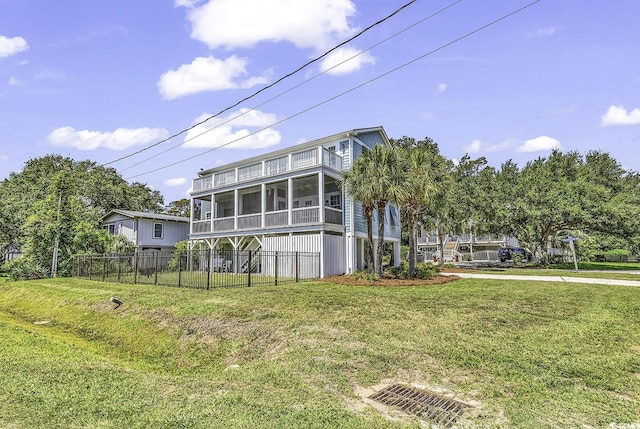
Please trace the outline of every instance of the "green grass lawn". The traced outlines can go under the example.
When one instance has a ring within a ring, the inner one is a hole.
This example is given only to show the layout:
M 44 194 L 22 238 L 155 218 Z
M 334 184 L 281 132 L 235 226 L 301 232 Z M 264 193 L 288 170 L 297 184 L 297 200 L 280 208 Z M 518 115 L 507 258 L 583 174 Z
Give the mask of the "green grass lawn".
M 476 405 L 464 415 L 459 427 L 508 427 L 512 428 L 603 427 L 640 423 L 640 288 L 535 282 L 509 283 L 490 280 L 462 280 L 444 285 L 424 287 L 350 287 L 318 282 L 208 291 L 63 279 L 0 283 L 0 427 L 19 428 L 211 428 L 331 428 L 380 428 L 421 427 L 419 421 L 409 418 L 394 421 L 366 404 L 359 394 L 367 387 L 397 380 L 441 390 Z M 125 303 L 116 310 L 108 299 L 115 295 Z

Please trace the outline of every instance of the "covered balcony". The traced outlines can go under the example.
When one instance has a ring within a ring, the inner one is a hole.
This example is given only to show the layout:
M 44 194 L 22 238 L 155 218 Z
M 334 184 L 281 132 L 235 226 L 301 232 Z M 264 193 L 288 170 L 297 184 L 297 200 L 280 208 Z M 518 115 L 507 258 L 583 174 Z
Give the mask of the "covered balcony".
M 314 224 L 323 224 L 343 225 L 343 194 L 337 178 L 320 173 L 246 187 L 192 199 L 192 234 L 197 234 L 233 231 L 242 231 Z
M 246 182 L 257 178 L 274 176 L 288 172 L 311 168 L 320 165 L 322 165 L 341 172 L 343 165 L 343 161 L 341 156 L 322 146 L 316 147 L 269 159 L 212 174 L 204 175 L 193 180 L 193 192 L 199 192 L 223 187 L 238 183 Z

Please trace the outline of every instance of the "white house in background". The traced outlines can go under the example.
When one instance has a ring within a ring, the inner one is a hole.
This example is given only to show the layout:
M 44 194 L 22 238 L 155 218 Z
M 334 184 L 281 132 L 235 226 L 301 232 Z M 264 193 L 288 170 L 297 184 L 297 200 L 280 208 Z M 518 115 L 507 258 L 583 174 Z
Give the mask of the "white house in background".
M 445 234 L 442 238 L 444 251 L 444 262 L 481 261 L 499 261 L 498 250 L 504 247 L 514 247 L 518 245 L 517 239 L 503 235 L 489 234 L 469 234 L 453 235 Z M 423 254 L 425 259 L 430 260 L 439 260 L 441 256 L 439 239 L 437 233 L 433 231 L 427 231 L 421 227 L 418 239 L 418 248 Z
M 190 241 L 205 243 L 211 250 L 252 250 L 292 252 L 318 252 L 321 277 L 355 272 L 364 268 L 364 245 L 366 237 L 366 224 L 360 203 L 346 197 L 339 185 L 342 174 L 363 151 L 379 144 L 390 144 L 383 127 L 351 130 L 215 168 L 200 171 L 194 180 L 191 195 L 191 220 Z M 400 260 L 400 217 L 396 207 L 389 206 L 386 213 L 385 240 L 393 244 L 393 260 L 398 265 Z M 377 241 L 377 219 L 374 219 L 374 237 Z
M 102 218 L 101 227 L 108 231 L 111 235 L 121 235 L 125 237 L 135 245 L 136 251 L 165 251 L 174 250 L 177 242 L 189 239 L 189 218 L 160 214 L 115 209 L 108 213 Z

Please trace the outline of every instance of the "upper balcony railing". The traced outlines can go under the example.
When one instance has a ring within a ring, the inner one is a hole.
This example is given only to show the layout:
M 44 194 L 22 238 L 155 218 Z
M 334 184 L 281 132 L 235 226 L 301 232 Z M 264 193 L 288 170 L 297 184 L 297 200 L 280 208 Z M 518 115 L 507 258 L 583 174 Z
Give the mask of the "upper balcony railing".
M 248 165 L 210 175 L 200 177 L 193 180 L 193 192 L 198 192 L 222 187 L 263 177 L 275 176 L 286 172 L 309 168 L 319 165 L 323 165 L 336 170 L 341 171 L 343 166 L 343 160 L 341 156 L 320 146 L 320 147 L 306 150 Z

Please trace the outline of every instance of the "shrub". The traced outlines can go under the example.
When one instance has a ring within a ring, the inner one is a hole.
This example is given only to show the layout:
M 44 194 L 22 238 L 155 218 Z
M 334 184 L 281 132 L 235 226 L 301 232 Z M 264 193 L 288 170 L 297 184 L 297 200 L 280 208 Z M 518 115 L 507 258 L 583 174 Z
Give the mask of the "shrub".
M 434 276 L 439 272 L 439 268 L 431 263 L 421 262 L 416 265 L 416 278 L 421 279 L 428 279 Z M 394 276 L 398 279 L 409 279 L 409 267 L 407 261 L 403 261 L 399 266 L 391 267 L 388 268 L 388 272 Z
M 16 259 L 5 264 L 3 268 L 8 272 L 9 279 L 13 281 L 22 280 L 29 280 L 40 279 L 49 277 L 49 271 L 37 263 L 29 260 L 23 257 Z

